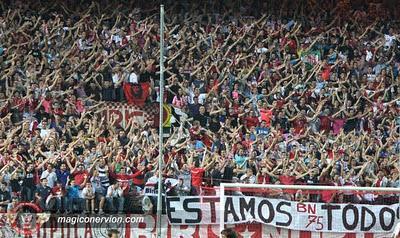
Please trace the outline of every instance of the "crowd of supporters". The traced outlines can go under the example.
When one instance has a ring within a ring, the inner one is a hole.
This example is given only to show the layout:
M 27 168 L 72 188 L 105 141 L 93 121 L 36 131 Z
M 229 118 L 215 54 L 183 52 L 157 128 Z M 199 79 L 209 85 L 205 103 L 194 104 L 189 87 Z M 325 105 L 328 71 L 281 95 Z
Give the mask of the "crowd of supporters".
M 158 129 L 152 127 L 152 122 L 140 123 L 131 119 L 125 128 L 116 127 L 113 119 L 107 121 L 101 114 L 104 102 L 120 102 L 136 105 L 155 103 L 159 101 L 159 5 L 152 1 L 43 1 L 0 1 L 0 210 L 12 211 L 19 202 L 35 202 L 44 210 L 67 212 L 122 212 L 140 207 L 154 207 L 154 196 L 137 205 L 133 200 L 142 196 L 146 184 L 156 184 L 159 172 L 165 177 L 165 192 L 169 195 L 199 195 L 222 182 L 273 184 L 305 184 L 309 185 L 399 187 L 400 121 L 400 50 L 399 11 L 390 5 L 392 1 L 333 1 L 166 1 L 165 56 L 165 102 L 173 106 L 175 116 L 170 137 L 165 140 L 164 155 L 165 166 L 159 171 L 157 162 L 158 149 Z M 306 201 L 380 203 L 391 195 L 360 194 L 356 195 L 335 193 L 316 195 L 295 191 L 276 194 L 287 199 Z

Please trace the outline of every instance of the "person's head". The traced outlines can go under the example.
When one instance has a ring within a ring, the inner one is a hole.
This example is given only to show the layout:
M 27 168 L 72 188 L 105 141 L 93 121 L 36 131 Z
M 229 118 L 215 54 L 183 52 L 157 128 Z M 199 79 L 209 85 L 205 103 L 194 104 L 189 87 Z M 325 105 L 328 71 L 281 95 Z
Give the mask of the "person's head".
M 115 229 L 112 229 L 108 231 L 108 236 L 106 237 L 111 238 L 118 238 L 120 233 L 119 232 L 119 231 Z
M 249 168 L 249 169 L 246 170 L 246 175 L 248 176 L 252 176 L 253 174 L 253 170 Z
M 199 111 L 202 115 L 203 114 L 205 113 L 205 107 L 204 106 L 200 106 Z
M 125 131 L 124 130 L 120 130 L 119 132 L 119 136 L 122 137 L 126 136 L 125 135 Z
M 5 183 L 0 183 L 0 189 L 3 191 L 5 191 L 7 187 Z
M 313 169 L 311 173 L 311 176 L 315 176 L 313 177 L 318 176 L 319 172 L 319 170 L 317 169 Z
M 41 179 L 41 185 L 43 186 L 47 186 L 48 182 L 49 181 L 45 178 Z
M 53 169 L 53 165 L 49 163 L 47 166 L 47 169 L 50 173 Z
M 92 184 L 89 182 L 88 181 L 85 185 L 85 186 L 87 189 L 91 189 L 92 188 Z
M 79 164 L 77 168 L 77 170 L 81 172 L 84 171 L 84 165 L 83 164 Z
M 61 187 L 62 187 L 62 182 L 59 180 L 56 181 L 56 186 Z
M 65 171 L 67 167 L 65 163 L 62 163 L 60 166 L 60 170 Z
M 69 181 L 69 185 L 72 186 L 76 185 L 75 184 L 75 180 L 73 179 Z
M 221 237 L 224 238 L 237 238 L 238 236 L 236 232 L 237 231 L 235 231 L 231 228 L 226 228 L 228 229 L 224 229 L 221 233 Z
M 179 186 L 183 185 L 183 181 L 184 182 L 182 177 L 179 177 L 178 180 L 178 184 Z
M 381 171 L 383 170 L 379 171 L 377 175 L 379 179 L 382 179 L 384 176 L 385 175 L 383 171 Z

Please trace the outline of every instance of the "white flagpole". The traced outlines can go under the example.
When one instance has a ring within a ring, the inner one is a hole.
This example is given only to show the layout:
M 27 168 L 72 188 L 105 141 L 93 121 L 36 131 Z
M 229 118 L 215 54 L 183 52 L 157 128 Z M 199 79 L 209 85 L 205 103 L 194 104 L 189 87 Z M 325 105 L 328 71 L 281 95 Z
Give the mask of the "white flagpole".
M 162 216 L 162 180 L 163 158 L 164 151 L 163 144 L 163 113 L 164 91 L 164 5 L 160 5 L 160 71 L 159 100 L 159 147 L 158 170 L 159 174 L 158 181 L 158 187 L 157 210 L 157 238 L 161 238 Z

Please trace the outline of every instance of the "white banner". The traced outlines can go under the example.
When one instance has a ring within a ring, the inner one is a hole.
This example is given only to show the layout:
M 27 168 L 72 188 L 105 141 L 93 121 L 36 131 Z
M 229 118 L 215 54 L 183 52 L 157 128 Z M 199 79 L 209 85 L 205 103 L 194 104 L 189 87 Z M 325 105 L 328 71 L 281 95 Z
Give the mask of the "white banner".
M 3 217 L 6 221 L 6 214 L 0 214 L 0 237 L 20 237 L 43 238 L 55 237 L 72 238 L 108 238 L 107 232 L 111 229 L 117 229 L 120 233 L 119 238 L 152 238 L 156 236 L 156 216 L 145 216 L 144 222 L 136 223 L 127 223 L 115 224 L 111 223 L 97 224 L 86 223 L 84 226 L 76 224 L 74 225 L 58 224 L 56 220 L 51 222 L 52 226 L 43 226 L 32 231 L 31 235 L 25 236 L 17 233 L 15 229 L 9 226 L 9 223 L 1 222 Z M 382 233 L 378 234 L 370 233 L 333 233 L 302 231 L 298 231 L 279 228 L 263 224 L 236 224 L 228 227 L 235 229 L 240 238 L 333 238 L 392 238 L 391 233 Z M 208 225 L 204 224 L 188 225 L 172 225 L 168 224 L 167 218 L 163 216 L 162 233 L 161 237 L 170 238 L 219 238 L 219 225 Z M 131 215 L 133 218 L 135 215 Z
M 140 124 L 147 122 L 152 126 L 158 125 L 158 119 L 159 111 L 158 104 L 153 104 L 141 106 L 134 105 L 130 105 L 126 103 L 106 103 L 99 110 L 102 114 L 106 121 L 110 123 L 115 120 L 113 125 L 121 127 L 125 129 L 130 119 L 133 122 Z
M 256 223 L 261 223 L 277 227 L 293 230 L 331 232 L 353 232 L 357 233 L 362 232 L 367 232 L 380 233 L 391 232 L 399 221 L 399 204 L 389 206 L 377 205 L 349 204 L 302 203 L 276 199 L 272 199 L 260 197 L 240 196 L 226 196 L 224 203 L 224 218 L 225 224 Z M 175 224 L 217 224 L 219 221 L 219 199 L 216 197 L 167 197 L 167 213 L 170 223 Z

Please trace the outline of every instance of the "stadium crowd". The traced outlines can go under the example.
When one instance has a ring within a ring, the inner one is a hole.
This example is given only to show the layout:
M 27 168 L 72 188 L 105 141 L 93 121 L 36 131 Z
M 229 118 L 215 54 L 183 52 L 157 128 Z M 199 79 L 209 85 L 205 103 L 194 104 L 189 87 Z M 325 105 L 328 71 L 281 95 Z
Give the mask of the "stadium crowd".
M 192 195 L 209 194 L 207 187 L 217 186 L 222 182 L 274 184 L 311 184 L 389 187 L 399 187 L 400 121 L 400 57 L 399 12 L 378 1 L 263 1 L 166 1 L 165 55 L 166 103 L 173 105 L 175 118 L 171 135 L 165 142 L 165 167 L 159 171 L 157 166 L 158 146 L 158 130 L 149 123 L 140 124 L 131 119 L 126 128 L 115 127 L 113 120 L 109 121 L 100 115 L 104 102 L 124 102 L 132 104 L 151 104 L 159 101 L 159 5 L 151 1 L 68 1 L 0 1 L 0 114 L 0 210 L 12 211 L 19 202 L 35 202 L 44 210 L 67 212 L 122 212 L 136 209 L 132 199 L 141 196 L 146 184 L 155 184 L 160 171 L 166 179 L 165 190 L 168 195 Z M 381 203 L 397 197 L 391 195 L 331 193 L 315 194 L 275 191 L 275 196 L 304 201 Z

